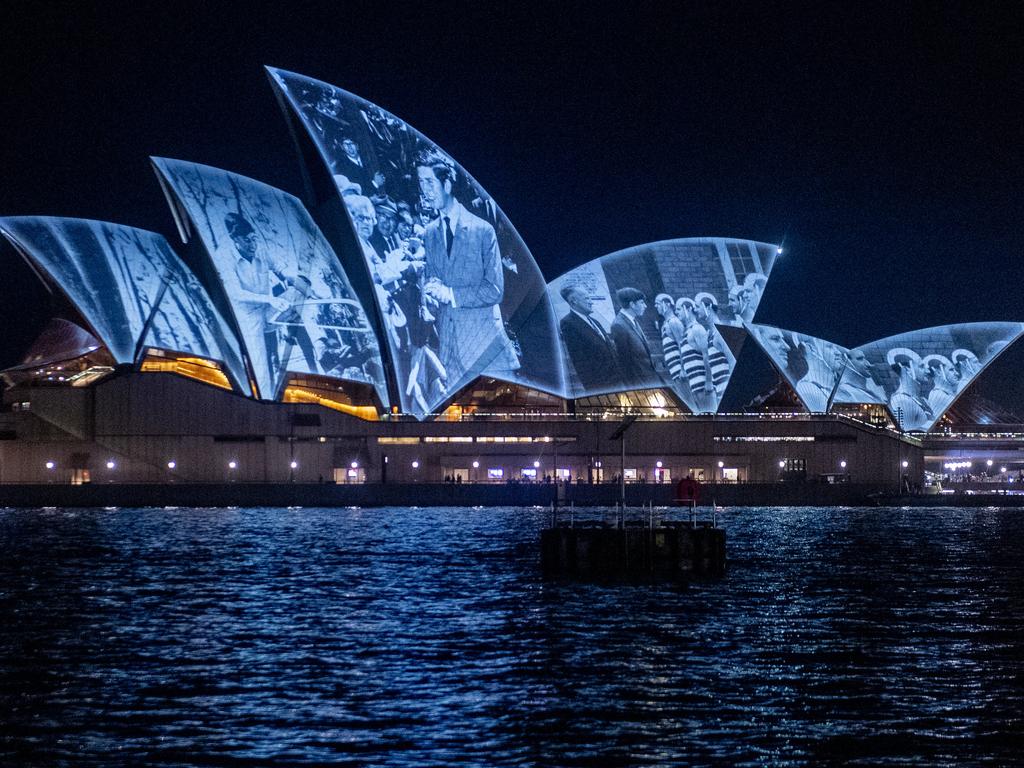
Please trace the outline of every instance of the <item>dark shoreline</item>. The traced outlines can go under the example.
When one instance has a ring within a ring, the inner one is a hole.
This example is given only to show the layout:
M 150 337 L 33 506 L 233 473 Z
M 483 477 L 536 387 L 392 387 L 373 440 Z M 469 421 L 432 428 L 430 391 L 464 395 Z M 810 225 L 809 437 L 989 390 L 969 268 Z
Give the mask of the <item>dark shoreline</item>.
M 13 507 L 196 506 L 210 507 L 305 506 L 315 507 L 454 506 L 549 506 L 556 501 L 561 506 L 612 506 L 621 500 L 618 485 L 555 484 L 363 484 L 343 485 L 327 483 L 241 484 L 78 484 L 0 484 L 0 506 Z M 880 492 L 879 487 L 848 484 L 778 483 L 756 484 L 704 485 L 698 506 L 830 506 L 1011 507 L 1024 506 L 1024 496 L 987 493 L 904 496 Z M 632 484 L 626 486 L 626 505 L 637 507 L 651 503 L 657 506 L 677 506 L 675 484 Z

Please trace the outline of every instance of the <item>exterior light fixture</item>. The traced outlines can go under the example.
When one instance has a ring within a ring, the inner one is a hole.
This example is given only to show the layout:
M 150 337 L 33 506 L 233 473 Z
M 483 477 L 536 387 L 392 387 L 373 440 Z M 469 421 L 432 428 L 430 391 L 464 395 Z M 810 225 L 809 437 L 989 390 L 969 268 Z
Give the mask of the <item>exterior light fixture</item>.
M 724 468 L 724 461 L 719 460 L 717 464 L 719 468 Z
M 55 462 L 51 460 L 52 461 L 47 461 L 45 464 L 46 469 L 50 470 L 54 469 L 55 465 Z
M 479 461 L 473 461 L 472 466 L 475 469 L 479 468 Z
M 663 463 L 661 460 L 657 460 L 659 461 L 656 461 L 656 468 L 660 469 L 663 467 Z
M 777 253 L 778 255 L 782 255 L 783 253 L 783 249 L 782 247 L 778 247 L 777 249 Z
M 175 469 L 176 467 L 176 462 L 173 460 L 167 462 L 167 468 L 171 470 Z
M 420 463 L 416 460 L 414 460 L 411 465 L 413 469 L 418 469 L 420 465 Z
M 350 465 L 352 469 L 357 469 L 358 467 L 359 466 L 357 461 L 352 461 Z
M 785 462 L 784 460 L 780 460 L 779 463 L 779 467 L 780 469 L 784 469 L 785 467 Z
M 298 467 L 298 463 L 294 460 L 290 462 L 290 468 L 294 470 Z
M 907 460 L 903 460 L 901 463 L 901 465 L 904 469 L 908 467 L 909 466 L 909 462 Z
M 843 470 L 844 469 L 847 467 L 847 463 L 845 460 L 841 460 L 840 462 L 840 466 Z
M 228 462 L 228 468 L 233 470 L 237 468 L 237 462 L 233 460 Z
M 990 468 L 993 464 L 993 460 L 990 459 L 986 461 L 986 465 Z
M 540 462 L 535 460 L 533 463 L 534 468 L 539 468 L 540 466 Z
M 114 469 L 116 465 L 114 461 L 111 460 L 106 462 L 106 468 L 110 470 Z

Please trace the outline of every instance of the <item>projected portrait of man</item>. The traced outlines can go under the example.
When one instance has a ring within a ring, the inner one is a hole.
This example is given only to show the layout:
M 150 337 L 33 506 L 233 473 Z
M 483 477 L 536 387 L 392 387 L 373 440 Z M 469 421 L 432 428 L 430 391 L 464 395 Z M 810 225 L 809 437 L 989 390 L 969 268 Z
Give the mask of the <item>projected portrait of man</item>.
M 750 289 L 743 285 L 735 285 L 729 290 L 728 299 L 728 305 L 733 314 L 732 324 L 740 326 L 753 320 L 754 312 L 753 296 Z
M 927 400 L 933 414 L 941 413 L 949 404 L 959 389 L 960 383 L 960 375 L 949 359 L 942 355 L 936 354 L 926 355 L 922 362 L 927 376 L 931 381 L 932 387 L 928 394 Z
M 616 294 L 620 309 L 611 325 L 611 334 L 616 350 L 623 379 L 628 385 L 638 387 L 649 385 L 658 379 L 655 369 L 650 347 L 640 323 L 640 319 L 647 310 L 646 296 L 640 290 L 630 287 L 617 289 Z
M 505 332 L 500 310 L 504 289 L 502 266 L 495 232 L 492 226 L 466 209 L 455 197 L 456 170 L 452 161 L 436 150 L 425 150 L 417 156 L 416 170 L 422 201 L 438 215 L 424 227 L 423 244 L 426 253 L 423 292 L 435 317 L 439 348 L 438 354 L 449 386 L 461 381 L 481 363 L 487 363 L 490 370 L 498 377 L 511 377 L 519 367 L 519 360 Z M 497 354 L 481 357 L 491 348 Z
M 908 348 L 894 348 L 887 353 L 886 359 L 899 381 L 898 388 L 890 395 L 889 406 L 891 411 L 896 417 L 902 428 L 906 430 L 919 430 L 927 428 L 934 416 L 928 403 L 921 395 L 922 386 L 926 380 L 926 375 L 920 356 Z
M 279 283 L 284 282 L 284 265 L 277 262 L 260 248 L 256 231 L 251 224 L 240 212 L 230 212 L 225 216 L 224 225 L 238 255 L 233 271 L 237 280 L 237 298 L 240 309 L 238 320 L 244 337 L 248 339 L 263 339 L 264 349 L 250 349 L 250 355 L 255 358 L 254 365 L 266 365 L 271 372 L 276 373 L 280 366 L 278 351 L 279 338 L 276 325 L 271 321 L 275 315 L 288 309 L 288 302 L 273 293 L 272 279 Z
M 588 391 L 614 386 L 618 379 L 618 364 L 615 346 L 610 335 L 601 322 L 593 313 L 593 299 L 582 286 L 564 286 L 559 293 L 569 306 L 569 311 L 560 319 L 559 326 L 563 342 L 582 389 Z
M 865 352 L 859 348 L 848 351 L 846 367 L 843 372 L 842 381 L 836 396 L 836 401 L 844 403 L 881 403 L 886 401 L 884 390 L 872 377 L 872 365 Z

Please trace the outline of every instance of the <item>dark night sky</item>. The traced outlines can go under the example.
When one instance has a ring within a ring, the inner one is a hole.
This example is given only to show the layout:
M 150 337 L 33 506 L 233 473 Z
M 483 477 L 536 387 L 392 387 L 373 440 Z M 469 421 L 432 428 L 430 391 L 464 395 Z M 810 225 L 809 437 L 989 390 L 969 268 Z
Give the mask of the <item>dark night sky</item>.
M 299 193 L 298 160 L 261 65 L 278 66 L 331 82 L 381 105 L 425 133 L 462 163 L 502 205 L 549 278 L 585 260 L 631 245 L 670 237 L 716 235 L 786 242 L 757 319 L 852 345 L 910 329 L 959 321 L 1024 320 L 1019 294 L 1020 225 L 1023 220 L 1021 18 L 961 5 L 845 5 L 828 10 L 764 4 L 753 9 L 646 3 L 606 12 L 599 3 L 471 4 L 291 3 L 281 5 L 197 3 L 63 5 L 15 2 L 5 4 L 0 52 L 0 214 L 53 214 L 112 220 L 173 235 L 173 224 L 146 158 L 159 154 L 223 167 Z M 1 363 L 17 359 L 48 311 L 45 294 L 9 248 L 4 249 Z M 1024 358 L 1013 349 L 991 379 L 1014 404 L 1024 403 L 1024 387 L 1015 375 Z

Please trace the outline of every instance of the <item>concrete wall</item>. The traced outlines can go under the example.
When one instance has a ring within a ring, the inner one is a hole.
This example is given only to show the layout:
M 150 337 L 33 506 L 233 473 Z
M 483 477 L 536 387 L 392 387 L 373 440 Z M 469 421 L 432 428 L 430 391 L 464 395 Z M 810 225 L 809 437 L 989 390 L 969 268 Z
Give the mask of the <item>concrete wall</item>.
M 151 373 L 116 376 L 87 390 L 44 388 L 17 393 L 31 410 L 6 415 L 17 437 L 0 441 L 0 483 L 67 483 L 76 471 L 88 470 L 91 483 L 316 483 L 346 478 L 354 462 L 356 480 L 381 483 L 438 483 L 457 470 L 466 482 L 484 482 L 490 468 L 503 470 L 498 486 L 520 478 L 523 470 L 536 468 L 539 481 L 564 467 L 573 479 L 596 480 L 599 466 L 607 483 L 624 468 L 636 470 L 637 479 L 657 480 L 659 462 L 670 477 L 665 493 L 692 469 L 702 470 L 709 483 L 722 480 L 718 463 L 736 469 L 743 484 L 778 484 L 781 460 L 803 460 L 808 480 L 843 471 L 839 463 L 845 460 L 850 483 L 895 493 L 905 472 L 913 483 L 922 478 L 921 447 L 895 433 L 837 417 L 691 417 L 685 420 L 654 419 L 637 421 L 624 433 L 625 462 L 621 461 L 621 442 L 610 437 L 619 426 L 618 420 L 535 419 L 464 420 L 459 422 L 365 421 L 314 405 L 258 402 L 171 374 Z

